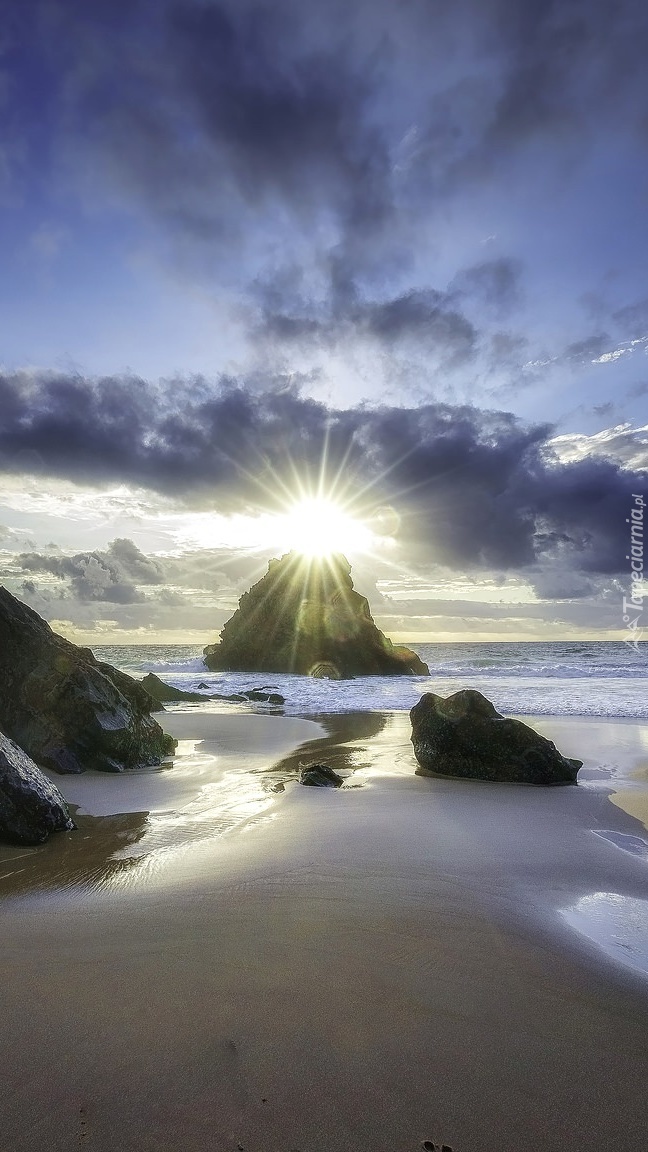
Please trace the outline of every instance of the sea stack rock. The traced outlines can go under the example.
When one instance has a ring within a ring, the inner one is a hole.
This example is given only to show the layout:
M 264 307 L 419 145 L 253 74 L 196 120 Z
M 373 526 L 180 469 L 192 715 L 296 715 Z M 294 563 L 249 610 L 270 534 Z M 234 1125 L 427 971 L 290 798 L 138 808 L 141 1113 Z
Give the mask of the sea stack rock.
M 499 714 L 492 703 L 477 690 L 464 689 L 445 699 L 433 693 L 425 693 L 411 711 L 412 741 L 420 775 L 442 775 L 503 782 L 519 782 L 533 784 L 562 784 L 575 782 L 581 761 L 566 758 L 560 754 L 553 743 L 522 722 Z
M 138 682 L 107 664 L 98 662 L 90 650 L 76 646 L 57 635 L 37 613 L 0 587 L 0 728 L 39 764 L 61 773 L 77 773 L 90 769 L 115 772 L 159 763 L 174 751 L 175 741 L 163 731 L 150 714 L 156 704 Z
M 367 599 L 354 591 L 350 563 L 340 554 L 324 559 L 312 560 L 294 551 L 270 562 L 267 574 L 241 597 L 238 609 L 222 628 L 220 643 L 204 648 L 205 661 L 210 670 L 259 671 L 274 673 L 295 673 L 337 679 L 363 675 L 428 675 L 428 668 L 411 649 L 394 645 L 377 627 L 372 618 Z
M 37 845 L 46 841 L 50 832 L 72 830 L 76 827 L 70 816 L 64 798 L 56 787 L 26 753 L 0 732 L 0 839 L 23 845 Z

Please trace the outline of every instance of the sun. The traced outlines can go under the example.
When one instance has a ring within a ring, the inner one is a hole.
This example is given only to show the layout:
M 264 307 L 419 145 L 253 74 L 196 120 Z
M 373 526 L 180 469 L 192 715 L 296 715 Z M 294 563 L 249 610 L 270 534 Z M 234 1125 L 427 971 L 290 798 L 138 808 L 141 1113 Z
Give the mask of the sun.
M 372 535 L 369 529 L 364 523 L 347 512 L 344 507 L 327 498 L 318 496 L 300 500 L 277 517 L 275 524 L 278 544 L 285 549 L 298 552 L 307 557 L 324 558 L 336 553 L 355 554 L 368 551 L 371 547 Z

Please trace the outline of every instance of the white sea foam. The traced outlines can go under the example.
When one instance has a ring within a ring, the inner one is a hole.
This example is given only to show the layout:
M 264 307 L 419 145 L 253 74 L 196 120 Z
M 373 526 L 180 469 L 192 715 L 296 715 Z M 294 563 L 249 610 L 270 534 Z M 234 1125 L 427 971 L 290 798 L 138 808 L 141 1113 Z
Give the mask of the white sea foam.
M 213 673 L 206 670 L 199 650 L 187 647 L 97 648 L 97 655 L 136 676 L 152 671 L 177 688 L 230 695 L 251 688 L 272 688 L 286 698 L 285 712 L 295 715 L 360 711 L 407 710 L 413 706 L 425 690 L 447 695 L 466 686 L 483 691 L 504 714 L 519 715 L 614 717 L 648 719 L 647 658 L 642 649 L 636 654 L 621 643 L 553 643 L 447 644 L 420 645 L 416 648 L 431 670 L 431 677 L 363 677 L 342 681 L 317 680 L 301 676 L 260 673 Z
M 197 673 L 202 675 L 205 671 L 205 665 L 202 657 L 197 656 L 187 660 L 182 660 L 178 661 L 173 659 L 153 661 L 142 661 L 142 670 L 158 674 L 168 672 L 177 675 L 183 675 Z

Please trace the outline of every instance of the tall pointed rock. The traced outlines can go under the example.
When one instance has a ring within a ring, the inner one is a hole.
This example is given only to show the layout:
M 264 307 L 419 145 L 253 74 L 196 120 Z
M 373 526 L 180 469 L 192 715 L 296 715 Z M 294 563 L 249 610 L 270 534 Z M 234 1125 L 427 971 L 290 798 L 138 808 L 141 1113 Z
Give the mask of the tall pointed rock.
M 211 670 L 287 672 L 337 679 L 360 675 L 419 675 L 428 673 L 428 668 L 411 649 L 394 645 L 377 627 L 372 617 L 367 599 L 354 590 L 349 561 L 340 553 L 325 559 L 312 560 L 294 551 L 270 562 L 267 574 L 241 597 L 238 609 L 222 628 L 220 643 L 204 648 L 205 662 Z

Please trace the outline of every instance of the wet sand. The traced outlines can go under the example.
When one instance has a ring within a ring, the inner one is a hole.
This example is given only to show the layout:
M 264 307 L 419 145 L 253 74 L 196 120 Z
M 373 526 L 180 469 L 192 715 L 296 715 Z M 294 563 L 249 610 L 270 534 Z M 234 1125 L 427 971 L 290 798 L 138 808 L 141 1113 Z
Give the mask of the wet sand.
M 187 711 L 164 719 L 182 740 L 216 742 L 188 751 L 182 800 L 171 770 L 146 780 L 80 779 L 88 806 L 114 784 L 155 788 L 157 809 L 102 817 L 80 816 L 80 832 L 62 835 L 40 850 L 0 849 L 1 882 L 3 1035 L 0 1147 L 7 1152 L 84 1148 L 91 1152 L 204 1152 L 416 1152 L 427 1140 L 459 1152 L 553 1152 L 610 1147 L 619 1152 L 641 1152 L 648 1144 L 648 976 L 596 942 L 596 934 L 562 914 L 598 892 L 624 899 L 634 919 L 648 909 L 647 830 L 613 798 L 640 791 L 645 732 L 635 724 L 538 719 L 536 726 L 585 763 L 579 788 L 541 789 L 415 777 L 406 715 L 321 718 L 326 728 L 287 729 L 283 717 L 202 716 Z M 291 782 L 299 762 L 322 758 L 348 775 L 341 791 L 302 788 Z M 264 808 L 244 807 L 217 824 L 234 783 L 263 790 Z M 277 742 L 266 750 L 252 749 L 255 721 L 277 725 Z M 76 844 L 66 883 L 63 844 Z M 213 762 L 215 752 L 233 756 L 224 773 Z M 42 883 L 49 864 L 60 881 Z M 642 951 L 641 930 L 627 953 Z M 32 881 L 18 871 L 24 853 Z

